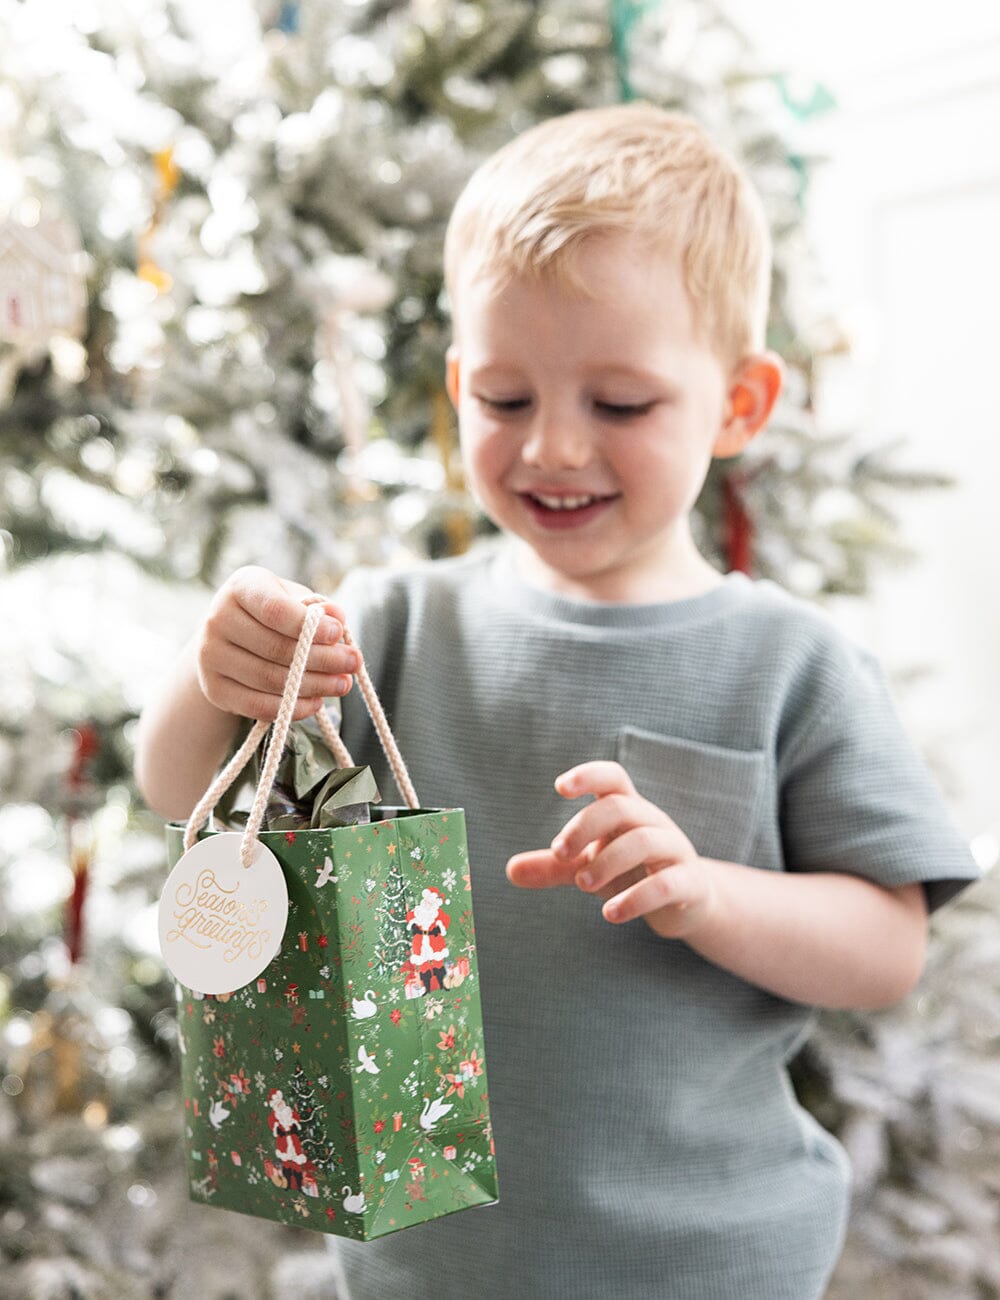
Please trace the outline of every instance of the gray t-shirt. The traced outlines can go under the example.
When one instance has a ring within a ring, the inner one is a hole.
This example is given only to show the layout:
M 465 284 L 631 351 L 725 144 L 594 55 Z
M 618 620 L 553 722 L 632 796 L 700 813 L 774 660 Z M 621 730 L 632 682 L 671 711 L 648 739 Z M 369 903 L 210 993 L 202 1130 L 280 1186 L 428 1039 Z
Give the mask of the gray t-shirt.
M 660 939 L 640 920 L 616 928 L 602 920 L 599 901 L 573 888 L 526 892 L 508 883 L 503 866 L 513 852 L 546 846 L 576 808 L 553 791 L 555 775 L 584 760 L 620 760 L 641 793 L 669 813 L 703 855 L 778 871 L 842 871 L 892 886 L 922 880 L 933 909 L 979 874 L 931 779 L 904 734 L 876 661 L 837 632 L 826 616 L 771 584 L 735 574 L 706 594 L 668 604 L 620 605 L 579 602 L 533 589 L 517 576 L 508 549 L 502 545 L 398 575 L 361 570 L 339 592 L 424 806 L 463 806 L 467 816 L 490 1092 L 500 1186 L 500 1205 L 463 1212 L 371 1243 L 339 1242 L 353 1300 L 509 1300 L 513 1296 L 555 1300 L 811 1300 L 822 1295 L 842 1246 L 851 1177 L 844 1149 L 796 1103 L 784 1067 L 809 1030 L 811 1009 L 770 994 L 699 957 L 682 941 Z M 356 760 L 373 763 L 387 799 L 396 792 L 356 691 L 344 702 L 344 737 Z

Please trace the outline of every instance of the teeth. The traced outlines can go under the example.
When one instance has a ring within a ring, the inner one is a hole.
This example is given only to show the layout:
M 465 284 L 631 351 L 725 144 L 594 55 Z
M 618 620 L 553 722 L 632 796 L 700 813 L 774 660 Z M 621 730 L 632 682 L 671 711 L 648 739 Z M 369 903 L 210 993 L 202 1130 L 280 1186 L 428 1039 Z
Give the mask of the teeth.
M 599 498 L 592 496 L 561 496 L 555 497 L 534 493 L 533 498 L 548 508 L 558 510 L 568 510 L 577 509 L 590 504 Z

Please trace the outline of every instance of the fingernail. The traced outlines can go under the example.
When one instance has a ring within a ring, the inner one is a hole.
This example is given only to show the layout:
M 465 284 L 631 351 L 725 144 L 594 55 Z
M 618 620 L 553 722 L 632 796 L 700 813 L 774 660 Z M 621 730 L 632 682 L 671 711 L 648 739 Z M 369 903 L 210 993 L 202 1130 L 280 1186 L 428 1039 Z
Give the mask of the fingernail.
M 594 882 L 594 877 L 589 871 L 582 871 L 576 877 L 576 883 L 582 888 L 590 888 Z
M 561 858 L 566 857 L 568 853 L 566 841 L 562 837 L 558 837 L 551 842 L 551 849 L 555 856 Z
M 321 620 L 320 631 L 323 639 L 329 642 L 335 642 L 340 639 L 343 630 L 341 624 L 333 618 L 325 617 Z

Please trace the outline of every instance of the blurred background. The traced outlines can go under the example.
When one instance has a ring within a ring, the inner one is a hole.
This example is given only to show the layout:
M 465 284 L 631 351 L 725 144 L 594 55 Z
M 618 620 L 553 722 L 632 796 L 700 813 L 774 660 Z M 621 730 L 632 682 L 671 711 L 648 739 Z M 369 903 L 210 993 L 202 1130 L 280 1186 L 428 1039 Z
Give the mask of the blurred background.
M 473 0 L 212 0 L 0 0 L 0 1296 L 337 1296 L 337 1271 L 319 1236 L 187 1203 L 173 993 L 156 948 L 155 903 L 165 874 L 161 824 L 138 801 L 130 773 L 135 716 L 230 570 L 252 561 L 326 591 L 355 563 L 401 564 L 474 546 L 487 529 L 464 490 L 442 375 L 449 320 L 439 269 L 444 224 L 454 198 L 478 160 L 532 122 L 578 107 L 641 97 L 694 114 L 744 161 L 769 211 L 776 253 L 768 342 L 786 358 L 790 382 L 770 430 L 739 460 L 716 466 L 697 508 L 700 544 L 718 566 L 772 578 L 825 608 L 888 664 L 901 712 L 987 875 L 935 919 L 928 971 L 917 993 L 886 1013 L 822 1015 L 792 1074 L 801 1099 L 847 1145 L 857 1174 L 850 1236 L 830 1296 L 956 1300 L 1000 1294 L 1000 888 L 993 868 L 1000 853 L 1000 612 L 994 568 L 1000 535 L 994 489 L 1000 457 L 992 362 L 1000 337 L 1000 11 L 987 0 L 953 0 L 946 14 L 902 3 L 797 5 L 788 0 L 559 0 L 491 5 Z

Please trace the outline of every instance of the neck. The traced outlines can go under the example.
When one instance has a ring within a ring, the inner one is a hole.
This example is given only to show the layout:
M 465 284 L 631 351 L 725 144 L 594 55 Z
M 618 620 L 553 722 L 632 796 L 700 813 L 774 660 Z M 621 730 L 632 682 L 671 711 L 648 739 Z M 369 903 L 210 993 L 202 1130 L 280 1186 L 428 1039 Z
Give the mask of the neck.
M 703 594 L 724 582 L 723 577 L 698 551 L 686 525 L 671 540 L 668 548 L 660 547 L 641 564 L 632 566 L 626 574 L 617 569 L 590 574 L 575 575 L 551 568 L 524 542 L 514 538 L 516 568 L 525 581 L 541 589 L 577 600 L 623 604 L 654 604 L 686 599 Z

